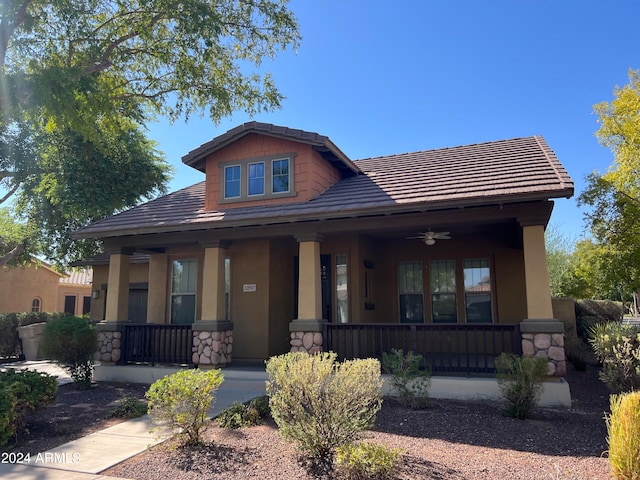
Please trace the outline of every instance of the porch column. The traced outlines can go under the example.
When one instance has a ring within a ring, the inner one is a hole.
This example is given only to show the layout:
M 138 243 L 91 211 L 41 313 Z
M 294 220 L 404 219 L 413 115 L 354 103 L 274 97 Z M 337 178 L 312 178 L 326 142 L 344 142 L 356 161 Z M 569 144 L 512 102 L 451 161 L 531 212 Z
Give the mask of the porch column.
M 326 320 L 322 319 L 322 297 L 320 255 L 320 243 L 323 236 L 317 235 L 297 236 L 299 244 L 299 269 L 298 292 L 298 318 L 293 320 L 289 327 L 291 334 L 290 346 L 292 352 L 301 351 L 309 353 L 317 353 L 322 351 L 323 341 L 322 333 Z
M 527 317 L 530 319 L 549 319 L 553 318 L 550 285 L 546 255 L 543 225 L 533 225 L 531 226 L 523 226 L 523 244 L 525 271 L 525 283 L 527 299 Z
M 121 357 L 122 326 L 128 321 L 129 281 L 129 255 L 119 252 L 110 255 L 105 317 L 105 321 L 97 324 L 98 336 L 98 351 L 96 355 L 96 360 L 104 364 L 112 364 L 118 362 Z
M 168 319 L 166 314 L 168 289 L 168 256 L 165 254 L 152 254 L 149 259 L 148 288 L 147 323 L 166 324 Z
M 549 375 L 562 377 L 566 375 L 566 362 L 564 348 L 564 324 L 558 320 L 553 318 L 551 295 L 544 236 L 544 225 L 522 225 L 525 274 L 525 282 L 527 301 L 527 318 L 520 325 L 522 337 L 522 349 L 523 355 L 540 357 L 548 359 L 548 371 Z
M 118 253 L 110 255 L 107 296 L 106 304 L 105 319 L 106 322 L 122 322 L 128 320 L 129 279 L 129 255 Z
M 225 260 L 227 253 L 227 243 L 217 242 L 205 246 L 202 282 L 201 318 L 194 323 L 192 329 L 193 334 L 192 361 L 201 368 L 222 367 L 231 364 L 233 339 L 233 323 L 226 318 L 225 277 Z

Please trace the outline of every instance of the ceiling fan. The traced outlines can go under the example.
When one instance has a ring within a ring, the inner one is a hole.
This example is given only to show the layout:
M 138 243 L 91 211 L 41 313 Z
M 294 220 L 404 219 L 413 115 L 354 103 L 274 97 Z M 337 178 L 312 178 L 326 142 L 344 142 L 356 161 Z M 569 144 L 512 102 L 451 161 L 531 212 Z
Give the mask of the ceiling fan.
M 449 237 L 450 232 L 434 232 L 429 229 L 428 231 L 419 233 L 418 236 L 408 237 L 406 238 L 411 239 L 418 239 L 422 240 L 425 244 L 430 246 L 435 244 L 436 240 L 440 240 L 451 239 L 450 235 Z

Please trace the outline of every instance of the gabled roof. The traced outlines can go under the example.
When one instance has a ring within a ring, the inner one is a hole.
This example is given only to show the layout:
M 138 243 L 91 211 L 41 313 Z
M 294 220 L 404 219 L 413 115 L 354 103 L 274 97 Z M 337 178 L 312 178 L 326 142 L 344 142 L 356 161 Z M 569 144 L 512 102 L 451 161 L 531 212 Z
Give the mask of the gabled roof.
M 250 134 L 260 134 L 290 140 L 295 142 L 309 144 L 340 171 L 343 177 L 358 174 L 358 169 L 350 159 L 327 137 L 314 132 L 311 132 L 252 121 L 243 124 L 230 130 L 195 149 L 182 157 L 182 162 L 205 173 L 205 160 L 209 155 Z
M 355 162 L 364 174 L 343 179 L 314 199 L 303 203 L 279 205 L 244 207 L 235 206 L 227 210 L 205 211 L 205 182 L 200 183 L 146 203 L 88 226 L 75 233 L 75 238 L 108 237 L 146 233 L 168 232 L 315 220 L 420 210 L 428 211 L 449 208 L 545 200 L 572 196 L 574 187 L 571 179 L 542 137 L 534 136 L 442 149 L 365 159 Z

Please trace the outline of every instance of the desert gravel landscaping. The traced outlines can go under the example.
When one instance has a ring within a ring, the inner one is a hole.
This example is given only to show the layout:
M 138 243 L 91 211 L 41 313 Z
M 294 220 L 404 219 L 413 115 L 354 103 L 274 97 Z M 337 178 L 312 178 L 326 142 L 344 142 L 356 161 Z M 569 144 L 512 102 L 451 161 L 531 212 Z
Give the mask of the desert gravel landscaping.
M 366 433 L 365 440 L 400 448 L 404 451 L 397 479 L 567 479 L 609 479 L 609 467 L 606 455 L 606 427 L 603 417 L 608 408 L 608 390 L 597 378 L 597 369 L 590 367 L 586 373 L 570 370 L 568 377 L 574 403 L 570 410 L 538 409 L 531 419 L 523 421 L 509 418 L 502 413 L 500 406 L 490 402 L 465 402 L 434 400 L 428 409 L 420 411 L 407 410 L 391 400 L 386 400 L 377 420 L 375 429 Z M 236 430 L 224 430 L 211 423 L 205 434 L 206 445 L 196 448 L 181 447 L 169 441 L 104 472 L 109 475 L 139 480 L 178 479 L 312 479 L 320 476 L 307 471 L 300 461 L 294 448 L 280 438 L 274 424 L 269 424 Z

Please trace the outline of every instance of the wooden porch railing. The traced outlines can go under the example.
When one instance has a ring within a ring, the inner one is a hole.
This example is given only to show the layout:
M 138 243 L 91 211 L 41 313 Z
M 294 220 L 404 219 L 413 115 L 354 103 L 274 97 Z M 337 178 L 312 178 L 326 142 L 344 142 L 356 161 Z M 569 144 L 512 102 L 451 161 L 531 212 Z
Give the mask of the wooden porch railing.
M 126 324 L 124 328 L 122 338 L 122 355 L 119 364 L 147 364 L 154 365 L 158 363 L 165 364 L 192 365 L 192 342 L 193 344 L 191 325 L 136 324 Z
M 358 358 L 382 358 L 382 352 L 389 352 L 393 349 L 401 349 L 405 352 L 412 351 L 423 356 L 423 368 L 428 368 L 434 373 L 495 373 L 494 358 L 503 352 L 522 354 L 520 328 L 518 324 L 343 324 L 330 323 L 325 326 L 323 334 L 324 350 L 336 352 L 340 360 Z

